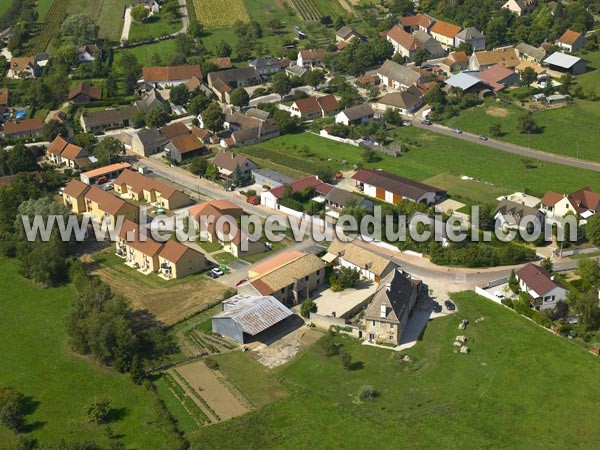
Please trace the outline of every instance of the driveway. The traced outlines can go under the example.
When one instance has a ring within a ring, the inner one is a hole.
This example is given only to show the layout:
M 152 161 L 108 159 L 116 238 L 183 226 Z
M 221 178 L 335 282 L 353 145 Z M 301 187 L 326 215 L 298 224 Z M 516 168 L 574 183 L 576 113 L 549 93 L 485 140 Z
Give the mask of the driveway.
M 132 21 L 131 12 L 131 7 L 127 7 L 125 11 L 123 28 L 122 31 L 121 37 L 121 41 L 127 41 L 128 39 Z

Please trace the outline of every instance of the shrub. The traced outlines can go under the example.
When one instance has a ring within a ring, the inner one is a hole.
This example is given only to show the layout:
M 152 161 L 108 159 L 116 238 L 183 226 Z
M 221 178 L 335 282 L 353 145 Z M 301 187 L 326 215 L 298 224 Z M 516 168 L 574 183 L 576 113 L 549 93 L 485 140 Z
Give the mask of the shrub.
M 343 350 L 344 351 L 340 351 L 340 360 L 345 371 L 346 370 L 350 370 L 350 369 L 352 362 L 352 356 L 347 351 Z
M 301 307 L 301 315 L 306 318 L 310 317 L 310 313 L 313 312 L 317 313 L 317 306 L 312 300 L 307 298 L 302 302 Z
M 88 403 L 84 408 L 84 412 L 88 420 L 88 421 L 99 424 L 108 422 L 109 417 L 111 409 L 110 407 L 112 402 L 110 398 L 106 397 L 99 397 Z
M 213 370 L 217 370 L 219 369 L 219 365 L 217 361 L 210 357 L 206 357 L 208 358 L 205 358 L 205 363 L 209 369 Z
M 376 393 L 373 387 L 368 385 L 363 385 L 360 389 L 358 393 L 358 397 L 359 401 L 364 402 L 374 400 L 376 396 Z

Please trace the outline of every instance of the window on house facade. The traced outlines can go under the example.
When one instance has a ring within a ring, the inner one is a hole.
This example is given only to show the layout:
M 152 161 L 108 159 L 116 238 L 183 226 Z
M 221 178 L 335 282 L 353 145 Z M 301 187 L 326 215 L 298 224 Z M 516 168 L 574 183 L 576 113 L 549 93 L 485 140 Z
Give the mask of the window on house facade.
M 373 326 L 374 327 L 376 323 L 373 319 L 371 322 L 372 327 Z

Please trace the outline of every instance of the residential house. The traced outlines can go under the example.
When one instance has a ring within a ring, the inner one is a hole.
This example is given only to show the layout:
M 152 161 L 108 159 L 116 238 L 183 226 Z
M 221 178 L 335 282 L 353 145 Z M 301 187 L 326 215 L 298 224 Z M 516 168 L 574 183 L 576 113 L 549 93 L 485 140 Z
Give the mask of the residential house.
M 382 170 L 364 169 L 355 173 L 351 178 L 355 180 L 358 188 L 366 195 L 370 197 L 379 199 L 389 203 L 395 204 L 404 199 L 427 205 L 433 205 L 446 196 L 446 191 L 409 179 Z
M 342 42 L 348 44 L 354 39 L 364 40 L 364 37 L 359 33 L 352 27 L 344 26 L 336 31 L 336 44 Z
M 312 120 L 318 118 L 325 117 L 337 114 L 339 111 L 339 103 L 333 94 L 329 94 L 321 97 L 309 97 L 297 100 L 290 106 L 290 115 L 293 117 L 297 117 L 303 120 Z
M 172 124 L 166 125 L 159 129 L 161 135 L 165 142 L 176 138 L 191 134 L 191 130 L 182 122 L 173 122 Z
M 546 70 L 540 65 L 531 61 L 526 60 L 521 62 L 518 66 L 515 67 L 515 71 L 520 74 L 527 68 L 533 69 L 536 74 L 538 82 L 539 81 L 547 78 Z
M 270 56 L 264 57 L 259 57 L 249 62 L 249 65 L 255 69 L 261 76 L 267 77 L 273 74 L 285 69 L 289 63 L 289 59 L 280 60 Z
M 548 190 L 541 200 L 541 209 L 547 217 L 554 219 L 559 219 L 568 214 L 573 214 L 579 219 L 585 220 L 600 211 L 600 194 L 592 191 L 589 187 L 585 187 L 570 194 L 561 194 Z
M 568 291 L 561 283 L 556 280 L 554 276 L 542 267 L 529 263 L 515 273 L 517 279 L 519 283 L 519 288 L 531 296 L 531 303 L 534 308 L 539 311 L 555 309 L 558 303 L 566 301 Z
M 37 78 L 41 73 L 41 68 L 35 56 L 31 56 L 29 57 L 13 57 L 10 61 L 9 65 L 9 69 L 7 73 L 7 78 L 16 79 L 20 79 Z
M 190 93 L 194 93 L 197 90 L 205 95 L 207 98 L 212 99 L 214 95 L 213 91 L 203 82 L 201 78 L 196 78 L 198 77 L 193 76 L 187 84 L 187 87 Z
M 91 186 L 85 195 L 86 212 L 101 223 L 105 223 L 109 226 L 115 228 L 124 218 L 137 223 L 139 219 L 139 214 L 138 207 L 106 191 L 95 186 Z
M 74 169 L 81 169 L 87 167 L 92 163 L 89 152 L 80 147 L 70 143 L 59 135 L 50 144 L 46 150 L 46 155 L 53 164 L 60 166 L 65 166 Z
M 192 125 L 191 130 L 192 134 L 198 138 L 202 143 L 207 144 L 219 144 L 219 137 L 210 131 L 196 126 Z
M 486 90 L 489 91 L 491 87 L 488 83 L 481 79 L 478 72 L 461 72 L 450 77 L 444 81 L 445 85 L 459 89 L 464 93 L 471 93 L 476 94 Z M 495 86 L 498 88 L 501 86 Z
M 30 119 L 10 120 L 4 123 L 2 131 L 4 138 L 9 139 L 35 138 L 43 135 L 43 122 L 37 118 Z
M 80 118 L 80 125 L 85 132 L 91 132 L 117 128 L 129 127 L 134 117 L 139 112 L 136 106 L 126 106 L 117 108 L 97 111 L 82 111 Z
M 543 61 L 543 65 L 548 67 L 552 70 L 564 73 L 569 73 L 572 75 L 577 75 L 585 73 L 587 69 L 586 66 L 586 61 L 580 58 L 560 52 L 554 52 Z
M 422 78 L 421 74 L 406 67 L 396 63 L 390 60 L 386 60 L 382 66 L 378 69 L 377 74 L 381 81 L 382 85 L 390 89 L 406 91 L 412 86 L 416 85 Z
M 318 289 L 322 287 L 325 281 L 325 262 L 312 253 L 305 253 L 297 251 L 289 251 L 277 255 L 253 266 L 248 270 L 249 281 L 238 287 L 238 293 L 248 295 L 271 295 L 287 306 L 297 305 L 310 296 Z
M 249 145 L 279 136 L 281 131 L 274 125 L 274 120 L 269 118 L 269 114 L 263 111 L 254 108 L 248 111 L 250 114 L 246 113 L 227 111 L 224 123 L 225 129 L 231 132 L 231 137 L 221 140 L 221 146 L 228 148 L 229 147 Z
M 14 28 L 13 26 L 9 26 L 9 27 L 5 29 L 0 32 L 0 42 L 6 45 L 7 44 L 14 33 Z
M 134 104 L 140 113 L 147 114 L 150 110 L 158 108 L 162 109 L 167 112 L 171 112 L 170 106 L 168 101 L 163 98 L 163 97 L 157 89 L 151 89 L 142 94 L 140 99 L 135 101 Z
M 427 33 L 423 31 L 419 30 L 414 32 L 413 36 L 421 43 L 422 47 L 427 53 L 429 57 L 434 58 L 442 57 L 446 55 L 446 51 L 439 42 Z
M 400 92 L 394 92 L 386 94 L 378 100 L 378 109 L 382 110 L 393 109 L 398 110 L 400 114 L 405 115 L 413 114 L 421 108 L 425 103 L 424 96 L 416 86 L 411 86 L 408 90 Z
M 92 44 L 86 44 L 78 48 L 77 57 L 77 62 L 81 64 L 82 63 L 90 63 L 95 61 L 98 54 L 99 50 L 97 46 Z
M 160 131 L 154 128 L 143 128 L 132 135 L 131 150 L 136 154 L 147 157 L 162 152 L 164 149 L 165 141 L 160 132 Z
M 89 185 L 96 184 L 100 184 L 104 183 L 109 180 L 115 179 L 119 176 L 121 172 L 132 167 L 128 162 L 121 162 L 91 170 L 80 174 L 80 180 L 84 183 Z
M 410 60 L 412 60 L 418 49 L 423 48 L 423 44 L 413 36 L 409 34 L 396 24 L 386 33 L 386 39 L 393 45 L 395 53 L 398 53 L 402 56 Z
M 516 51 L 512 46 L 500 49 L 475 52 L 471 55 L 469 62 L 469 68 L 472 70 L 483 71 L 494 65 L 499 64 L 509 68 L 514 68 L 521 62 L 518 57 Z
M 585 37 L 583 33 L 574 31 L 570 29 L 567 29 L 556 42 L 556 45 L 560 47 L 570 53 L 578 52 L 585 47 L 586 41 Z
M 143 82 L 153 85 L 156 88 L 167 88 L 183 84 L 188 84 L 193 77 L 200 79 L 202 78 L 202 71 L 200 65 L 181 65 L 177 66 L 153 67 L 143 67 Z
M 84 83 L 80 83 L 69 90 L 67 100 L 73 103 L 78 104 L 84 104 L 95 101 L 98 101 L 102 99 L 102 87 L 95 87 Z
M 159 274 L 168 279 L 178 279 L 201 272 L 207 268 L 207 260 L 203 253 L 180 243 L 175 240 L 170 239 L 164 243 L 158 254 Z
M 325 50 L 321 49 L 312 49 L 308 50 L 302 50 L 298 52 L 297 61 L 297 65 L 301 67 L 308 68 L 323 67 L 323 61 L 325 54 Z
M 269 189 L 285 185 L 290 183 L 294 181 L 294 179 L 288 176 L 271 169 L 265 168 L 261 169 L 254 169 L 251 171 L 254 183 L 260 185 Z
M 372 342 L 399 345 L 408 320 L 417 302 L 421 298 L 426 295 L 424 285 L 420 280 L 414 279 L 407 273 L 397 268 L 388 273 L 381 281 L 375 293 L 371 302 L 365 311 L 364 320 L 365 320 L 367 341 Z
M 461 52 L 455 51 L 449 53 L 447 57 L 438 62 L 438 66 L 448 75 L 467 69 L 469 65 L 469 58 L 466 52 Z
M 337 114 L 335 118 L 335 122 L 338 123 L 343 124 L 347 126 L 352 125 L 359 125 L 366 122 L 373 120 L 374 116 L 374 112 L 370 105 L 366 103 L 364 103 L 346 109 Z
M 86 207 L 85 196 L 90 188 L 87 184 L 73 178 L 67 185 L 64 190 L 62 195 L 63 199 L 63 204 L 71 211 L 77 214 L 82 214 L 87 211 Z
M 179 163 L 197 156 L 201 156 L 210 153 L 206 147 L 198 138 L 192 134 L 187 134 L 185 135 L 171 139 L 165 147 L 167 153 L 171 159 Z
M 421 31 L 428 32 L 433 25 L 435 21 L 430 17 L 421 13 L 417 13 L 416 15 L 410 16 L 406 16 L 398 18 L 398 23 L 402 26 L 404 30 L 410 33 L 420 30 Z
M 260 341 L 266 333 L 271 333 L 273 329 L 295 315 L 292 311 L 286 307 L 273 296 L 249 295 L 238 294 L 222 302 L 223 311 L 212 318 L 212 331 L 222 336 L 243 344 L 255 341 Z
M 455 37 L 454 46 L 459 47 L 462 43 L 468 44 L 472 47 L 473 51 L 485 50 L 486 44 L 485 36 L 478 29 L 474 27 L 468 27 L 458 33 Z
M 497 206 L 493 216 L 496 222 L 496 227 L 504 230 L 511 229 L 526 231 L 533 231 L 535 224 L 536 219 L 543 230 L 545 223 L 545 217 L 543 212 L 539 209 L 527 206 L 523 204 L 511 201 L 507 199 L 502 199 Z
M 333 188 L 333 186 L 320 180 L 317 176 L 310 176 L 291 182 L 291 183 L 273 188 L 261 194 L 261 204 L 270 208 L 276 209 L 280 209 L 280 201 L 284 196 L 286 192 L 286 189 L 290 189 L 292 193 L 304 190 L 310 188 L 314 188 L 315 196 L 326 196 Z
M 224 150 L 220 150 L 211 162 L 218 168 L 221 178 L 232 181 L 234 174 L 239 168 L 242 178 L 247 179 L 251 179 L 251 172 L 258 167 L 256 164 L 247 158 L 245 156 Z
M 546 55 L 546 50 L 541 47 L 537 47 L 530 45 L 526 43 L 519 43 L 515 48 L 519 58 L 523 61 L 529 61 L 537 64 L 541 64 L 544 59 Z
M 502 8 L 508 9 L 512 12 L 518 16 L 522 16 L 527 14 L 533 11 L 535 4 L 535 0 L 509 0 L 503 4 Z
M 255 67 L 248 67 L 244 68 L 238 68 L 208 73 L 208 86 L 214 93 L 219 101 L 223 102 L 230 103 L 230 95 L 236 88 L 256 85 L 261 82 L 261 76 Z
M 144 6 L 148 11 L 149 11 L 150 15 L 156 14 L 160 12 L 160 3 L 156 0 L 134 0 L 133 2 L 133 6 L 140 5 Z
M 199 232 L 200 239 L 206 241 L 223 245 L 223 249 L 237 258 L 254 255 L 266 251 L 266 246 L 260 240 L 254 239 L 244 230 L 238 226 L 232 227 L 230 221 L 234 221 L 238 224 L 243 214 L 243 209 L 236 205 L 223 199 L 205 202 L 195 205 L 188 210 L 189 215 L 194 221 L 196 228 Z
M 374 206 L 373 201 L 352 192 L 334 186 L 325 196 L 326 214 L 335 218 L 339 217 L 339 213 L 343 210 L 343 208 L 351 204 L 366 208 L 367 211 L 372 211 Z
M 141 271 L 146 274 L 158 272 L 160 264 L 159 261 L 159 252 L 163 249 L 163 244 L 152 239 L 145 229 L 139 225 L 129 220 L 125 220 L 119 230 L 118 239 L 116 243 L 116 254 L 124 259 L 128 265 Z
M 171 210 L 179 209 L 189 205 L 191 201 L 190 197 L 182 191 L 178 190 L 171 186 L 151 178 L 147 177 L 136 171 L 130 170 L 125 170 L 114 180 L 114 191 L 123 198 L 127 199 L 131 199 L 137 202 L 144 202 L 164 209 Z
M 461 27 L 444 21 L 439 20 L 434 23 L 429 32 L 433 38 L 440 42 L 443 47 L 447 49 L 455 45 L 455 38 L 460 31 L 461 31 Z
M 285 68 L 285 72 L 288 77 L 297 77 L 302 78 L 306 76 L 309 71 L 308 69 L 302 66 L 298 65 L 294 63 L 289 66 Z
M 327 250 L 327 253 L 322 257 L 325 262 L 359 271 L 361 276 L 368 280 L 374 281 L 378 283 L 390 273 L 396 269 L 398 266 L 387 257 L 379 255 L 368 248 L 354 241 L 344 242 L 334 239 Z
M 497 64 L 475 75 L 491 86 L 495 93 L 518 83 L 520 79 L 519 74 L 513 70 L 498 64 Z

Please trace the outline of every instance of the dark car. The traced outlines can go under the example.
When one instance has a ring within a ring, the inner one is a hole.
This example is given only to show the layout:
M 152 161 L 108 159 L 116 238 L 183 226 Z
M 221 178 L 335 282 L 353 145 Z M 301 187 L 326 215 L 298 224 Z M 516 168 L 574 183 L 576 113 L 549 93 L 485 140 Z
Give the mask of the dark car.
M 485 136 L 483 135 L 480 135 L 479 138 L 481 140 L 487 141 L 489 139 Z
M 452 311 L 456 309 L 455 305 L 449 300 L 446 300 L 444 303 L 444 304 L 449 311 Z
M 219 277 L 219 276 L 214 273 L 211 271 L 210 270 L 207 274 L 208 277 L 215 279 Z
M 249 280 L 246 279 L 242 279 L 238 281 L 235 285 L 235 287 L 237 287 L 246 282 L 247 281 Z
M 442 306 L 437 302 L 433 302 L 433 312 L 439 313 L 442 312 Z
M 422 124 L 427 125 L 432 125 L 432 124 L 431 120 L 427 119 L 425 119 L 421 121 Z

